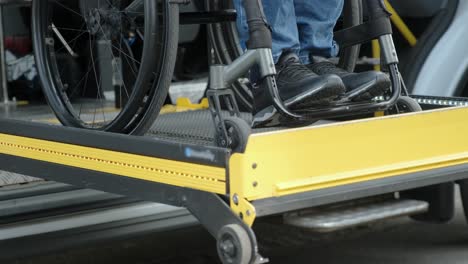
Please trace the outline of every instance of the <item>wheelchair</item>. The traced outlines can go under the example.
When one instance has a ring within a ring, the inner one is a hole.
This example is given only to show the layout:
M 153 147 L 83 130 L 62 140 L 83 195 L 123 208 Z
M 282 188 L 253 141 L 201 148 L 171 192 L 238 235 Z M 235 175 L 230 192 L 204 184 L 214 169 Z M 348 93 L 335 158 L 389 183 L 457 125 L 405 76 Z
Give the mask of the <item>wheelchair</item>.
M 342 48 L 339 65 L 349 71 L 354 70 L 361 44 L 377 38 L 382 48 L 383 62 L 392 80 L 392 92 L 383 98 L 361 103 L 345 102 L 326 107 L 295 111 L 288 108 L 288 102 L 281 101 L 275 81 L 276 72 L 271 53 L 272 37 L 259 0 L 245 0 L 244 5 L 249 23 L 250 37 L 247 51 L 242 51 L 235 26 L 236 14 L 232 3 L 227 0 L 205 0 L 199 3 L 206 8 L 201 12 L 179 13 L 179 4 L 187 4 L 190 0 L 110 0 L 106 1 L 84 0 L 65 1 L 57 0 L 33 0 L 33 41 L 37 67 L 44 93 L 50 106 L 63 125 L 94 130 L 140 135 L 145 133 L 154 122 L 160 112 L 166 98 L 172 79 L 177 52 L 179 24 L 207 24 L 215 63 L 210 66 L 210 78 L 207 94 L 210 104 L 210 110 L 217 133 L 217 145 L 240 152 L 253 127 L 277 126 L 279 122 L 299 126 L 324 118 L 339 118 L 353 115 L 389 111 L 399 103 L 405 106 L 400 109 L 415 111 L 419 108 L 407 95 L 398 68 L 398 59 L 393 41 L 389 13 L 381 0 L 346 0 L 343 16 L 343 30 L 336 33 L 336 38 Z M 240 118 L 240 109 L 252 110 L 253 104 L 252 85 L 246 77 L 253 66 L 257 66 L 261 79 L 256 88 L 267 90 L 273 106 L 268 113 L 258 113 L 250 124 Z M 116 109 L 108 103 L 112 97 L 119 109 L 117 113 L 108 109 Z M 364 22 L 365 12 L 368 19 Z

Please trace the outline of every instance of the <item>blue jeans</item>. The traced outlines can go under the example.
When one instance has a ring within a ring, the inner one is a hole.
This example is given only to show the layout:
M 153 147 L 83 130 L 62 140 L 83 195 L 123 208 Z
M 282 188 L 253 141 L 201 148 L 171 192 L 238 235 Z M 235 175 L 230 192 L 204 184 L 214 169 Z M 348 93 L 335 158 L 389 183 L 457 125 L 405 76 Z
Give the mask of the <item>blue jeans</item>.
M 309 55 L 327 57 L 333 57 L 337 56 L 339 49 L 337 44 L 333 38 L 333 30 L 337 20 L 341 14 L 345 0 L 263 0 L 263 5 L 266 17 L 272 28 L 273 34 L 273 56 L 276 62 L 283 52 L 283 51 L 288 50 L 294 51 L 300 58 L 303 64 L 309 64 Z M 237 25 L 241 41 L 244 46 L 249 37 L 245 11 L 241 4 L 243 0 L 234 0 L 234 4 L 238 13 Z

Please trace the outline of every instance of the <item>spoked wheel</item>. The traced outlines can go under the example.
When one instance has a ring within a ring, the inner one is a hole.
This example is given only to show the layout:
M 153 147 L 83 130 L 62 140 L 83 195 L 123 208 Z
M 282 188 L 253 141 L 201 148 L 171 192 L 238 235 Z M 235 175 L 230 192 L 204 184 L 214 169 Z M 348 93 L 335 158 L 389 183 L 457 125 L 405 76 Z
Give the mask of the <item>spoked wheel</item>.
M 174 68 L 178 35 L 178 6 L 167 1 L 141 0 L 33 0 L 33 37 L 37 67 L 45 95 L 51 107 L 60 121 L 66 126 L 130 134 L 142 134 L 151 126 L 157 116 L 166 97 Z
M 240 56 L 243 52 L 240 42 L 235 21 L 227 21 L 227 22 L 211 24 L 208 27 L 208 31 L 211 45 L 212 45 L 217 63 L 225 64 L 227 65 Z M 345 7 L 343 13 L 343 27 L 346 28 L 358 25 L 363 22 L 363 13 L 362 0 L 350 0 L 345 2 Z M 233 85 L 233 90 L 235 93 L 237 101 L 242 109 L 246 111 L 252 111 L 253 96 L 251 92 L 251 83 L 240 81 Z M 340 57 L 339 66 L 349 71 L 353 71 L 355 67 L 359 54 L 360 48 L 360 44 L 352 47 L 346 48 L 341 50 Z M 207 11 L 234 10 L 234 5 L 231 0 L 205 0 Z

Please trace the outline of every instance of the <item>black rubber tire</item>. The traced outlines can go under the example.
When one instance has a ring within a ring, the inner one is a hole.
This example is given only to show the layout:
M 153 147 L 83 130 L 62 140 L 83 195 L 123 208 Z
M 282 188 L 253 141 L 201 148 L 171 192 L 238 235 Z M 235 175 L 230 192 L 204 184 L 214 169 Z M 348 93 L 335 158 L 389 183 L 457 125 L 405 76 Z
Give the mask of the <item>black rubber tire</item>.
M 37 68 L 45 96 L 50 106 L 62 124 L 66 126 L 105 131 L 138 135 L 145 133 L 153 123 L 158 115 L 167 95 L 176 59 L 178 36 L 178 5 L 166 0 L 160 2 L 151 0 L 144 0 L 144 40 L 139 70 L 128 100 L 118 115 L 113 119 L 99 127 L 91 126 L 81 119 L 80 114 L 77 114 L 65 92 L 54 56 L 54 48 L 47 44 L 47 39 L 51 34 L 50 30 L 49 1 L 33 1 L 32 8 L 32 21 L 33 43 Z
M 407 198 L 417 200 L 425 201 L 429 203 L 429 210 L 423 214 L 415 215 L 411 216 L 411 218 L 417 221 L 423 222 L 434 223 L 446 223 L 453 219 L 455 212 L 455 184 L 450 182 L 416 189 L 399 193 L 402 198 Z
M 468 223 L 468 180 L 462 180 L 458 182 L 457 182 L 460 188 L 461 199 L 462 201 L 465 217 Z
M 236 23 L 228 22 L 223 23 L 217 23 L 208 25 L 209 40 L 213 49 L 216 63 L 219 63 L 227 65 L 237 58 L 243 53 L 238 36 Z M 343 26 L 346 28 L 360 24 L 363 20 L 363 13 L 362 0 L 349 0 L 345 2 L 345 8 L 343 14 L 344 21 Z M 251 92 L 251 84 L 247 83 L 240 83 L 238 82 L 233 85 L 233 90 L 236 96 L 236 99 L 241 109 L 248 112 L 252 112 L 252 106 L 253 96 Z M 340 57 L 339 66 L 349 71 L 353 71 L 359 56 L 360 44 L 356 46 L 344 49 L 340 53 Z M 228 9 L 234 9 L 232 1 L 220 0 L 205 0 L 205 4 L 207 11 L 212 11 Z
M 244 153 L 248 142 L 249 137 L 251 133 L 251 128 L 249 124 L 244 120 L 240 118 L 236 117 L 229 117 L 224 119 L 224 123 L 231 141 L 228 146 L 233 152 L 238 153 Z
M 236 224 L 232 224 L 223 227 L 219 232 L 217 238 L 217 249 L 219 257 L 223 264 L 250 264 L 252 259 L 253 253 L 253 246 L 248 234 L 244 229 L 244 228 Z M 226 241 L 230 241 L 232 243 L 234 256 L 230 255 L 223 251 L 223 245 Z
M 165 18 L 165 28 L 163 48 L 162 48 L 161 53 L 162 53 L 154 71 L 155 79 L 149 97 L 151 101 L 142 113 L 142 117 L 140 122 L 130 134 L 144 134 L 149 130 L 159 115 L 162 107 L 167 98 L 169 89 L 172 82 L 177 56 L 177 51 L 179 36 L 179 4 L 168 0 L 164 0 L 167 10 Z
M 422 108 L 420 104 L 414 99 L 410 97 L 406 96 L 401 96 L 398 100 L 396 105 L 398 113 L 401 114 L 406 113 L 421 112 L 422 110 Z

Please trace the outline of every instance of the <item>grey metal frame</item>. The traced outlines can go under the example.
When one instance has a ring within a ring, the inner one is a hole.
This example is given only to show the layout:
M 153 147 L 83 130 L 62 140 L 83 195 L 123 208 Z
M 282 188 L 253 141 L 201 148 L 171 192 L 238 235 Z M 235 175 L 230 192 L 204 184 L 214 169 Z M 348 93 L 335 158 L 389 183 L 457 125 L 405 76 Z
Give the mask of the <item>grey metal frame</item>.
M 260 70 L 260 77 L 272 76 L 276 75 L 276 70 L 271 49 L 261 48 L 263 49 L 249 50 L 247 51 L 228 66 L 222 65 L 215 65 L 210 67 L 210 89 L 214 89 L 214 90 L 231 88 L 229 87 L 247 72 L 255 65 L 258 65 Z

